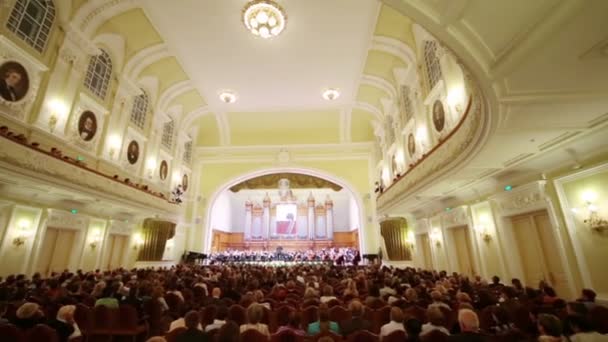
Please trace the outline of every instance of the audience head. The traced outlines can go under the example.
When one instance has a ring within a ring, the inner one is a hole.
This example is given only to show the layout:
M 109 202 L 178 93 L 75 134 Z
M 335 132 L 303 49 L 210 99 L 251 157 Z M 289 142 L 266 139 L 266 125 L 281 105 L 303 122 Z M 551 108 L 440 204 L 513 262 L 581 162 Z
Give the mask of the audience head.
M 198 312 L 193 310 L 194 311 L 190 311 L 185 315 L 184 320 L 186 328 L 191 330 L 196 329 L 197 329 L 200 323 L 200 317 Z
M 569 302 L 566 307 L 568 315 L 587 315 L 588 311 L 587 307 L 584 303 L 578 302 Z
M 349 309 L 351 312 L 353 317 L 359 317 L 363 315 L 363 307 L 362 303 L 358 300 L 352 300 L 349 305 Z
M 471 303 L 472 301 L 470 297 L 467 293 L 463 292 L 458 292 L 456 296 L 457 301 L 460 303 Z
M 221 296 L 221 289 L 218 287 L 214 287 L 212 291 L 212 297 L 215 298 L 220 298 Z
M 578 315 L 569 315 L 566 320 L 567 324 L 570 328 L 572 332 L 577 333 L 584 332 L 590 332 L 594 330 L 592 325 L 590 321 L 588 320 L 586 316 Z
M 390 316 L 391 321 L 398 323 L 402 323 L 404 318 L 403 316 L 404 316 L 402 311 L 399 307 L 395 306 L 391 307 Z
M 63 305 L 58 311 L 56 317 L 58 320 L 62 320 L 69 323 L 73 323 L 74 321 L 74 314 L 76 309 L 76 305 Z
M 499 277 L 495 275 L 495 276 L 492 277 L 492 283 L 496 285 L 500 284 L 500 279 Z
M 239 327 L 237 323 L 233 321 L 229 321 L 221 326 L 216 336 L 217 338 L 217 342 L 240 342 L 240 331 Z
M 405 296 L 408 301 L 413 302 L 414 302 L 418 301 L 418 295 L 417 291 L 413 288 L 408 288 L 405 292 Z
M 224 305 L 220 305 L 217 310 L 215 315 L 215 319 L 222 320 L 226 320 L 229 314 L 229 310 L 227 306 Z
M 562 325 L 560 320 L 556 316 L 549 314 L 539 314 L 537 321 L 538 329 L 541 335 L 556 337 L 561 337 L 562 333 Z
M 458 321 L 462 332 L 477 332 L 479 329 L 479 320 L 477 314 L 473 310 L 467 309 L 463 309 L 458 311 Z
M 16 317 L 19 319 L 24 319 L 22 320 L 30 319 L 34 319 L 39 318 L 43 316 L 43 314 L 40 308 L 39 304 L 31 302 L 26 302 L 19 307 L 16 312 Z
M 288 322 L 289 326 L 293 328 L 298 328 L 300 327 L 301 317 L 299 313 L 297 311 L 293 310 L 289 312 Z
M 325 285 L 323 288 L 323 296 L 333 296 L 333 288 L 329 285 Z
M 409 337 L 417 337 L 421 332 L 422 328 L 422 324 L 419 320 L 414 318 L 409 318 L 405 323 L 405 329 Z
M 263 306 L 257 303 L 254 303 L 249 306 L 247 310 L 247 314 L 248 322 L 251 324 L 256 324 L 260 323 L 263 317 L 264 311 L 264 310 Z
M 543 289 L 544 294 L 550 297 L 556 297 L 557 295 L 555 291 L 552 287 L 548 286 L 545 286 Z
M 145 342 L 167 342 L 167 341 L 164 337 L 160 336 L 153 336 L 155 337 L 151 337 Z
M 596 292 L 591 289 L 583 289 L 581 299 L 584 301 L 595 302 L 596 296 Z
M 437 302 L 441 301 L 443 297 L 441 293 L 439 291 L 435 290 L 433 291 L 432 291 L 430 295 L 433 301 Z
M 433 325 L 438 326 L 440 326 L 444 324 L 444 315 L 440 308 L 436 306 L 431 306 L 427 309 L 427 313 L 426 311 L 428 321 Z

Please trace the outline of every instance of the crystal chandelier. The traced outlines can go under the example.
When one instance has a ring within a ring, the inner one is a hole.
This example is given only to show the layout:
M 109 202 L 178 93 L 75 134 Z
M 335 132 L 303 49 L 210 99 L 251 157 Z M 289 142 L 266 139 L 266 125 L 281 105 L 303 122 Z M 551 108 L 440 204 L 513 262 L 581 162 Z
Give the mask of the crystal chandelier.
M 246 4 L 243 10 L 243 22 L 248 30 L 255 35 L 266 39 L 278 36 L 285 28 L 287 18 L 282 8 L 275 2 L 271 0 L 252 0 Z

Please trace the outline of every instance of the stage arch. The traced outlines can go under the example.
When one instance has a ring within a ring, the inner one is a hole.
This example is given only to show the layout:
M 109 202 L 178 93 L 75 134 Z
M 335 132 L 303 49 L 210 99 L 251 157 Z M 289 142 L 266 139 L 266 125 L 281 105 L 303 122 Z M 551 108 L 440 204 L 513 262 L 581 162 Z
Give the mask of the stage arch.
M 366 240 L 368 232 L 365 231 L 366 220 L 364 215 L 365 209 L 363 205 L 362 196 L 351 183 L 341 178 L 327 172 L 311 168 L 293 167 L 276 167 L 272 168 L 266 168 L 245 173 L 225 183 L 218 188 L 209 199 L 209 204 L 206 210 L 204 239 L 203 244 L 205 253 L 210 253 L 211 247 L 213 230 L 212 223 L 212 216 L 220 195 L 234 186 L 247 180 L 257 177 L 279 173 L 297 173 L 316 177 L 324 179 L 339 185 L 349 193 L 356 204 L 357 216 L 359 220 L 358 235 L 358 247 L 361 252 L 366 251 Z

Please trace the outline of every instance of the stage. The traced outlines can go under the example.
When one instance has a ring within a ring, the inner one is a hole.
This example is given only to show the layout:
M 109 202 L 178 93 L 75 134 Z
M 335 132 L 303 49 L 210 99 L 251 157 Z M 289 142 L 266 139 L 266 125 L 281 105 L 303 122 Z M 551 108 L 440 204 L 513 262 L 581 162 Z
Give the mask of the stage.
M 255 240 L 245 240 L 243 233 L 233 233 L 216 230 L 213 230 L 212 252 L 221 252 L 227 250 L 262 251 L 275 251 L 278 247 L 282 247 L 285 252 L 313 250 L 318 250 L 330 248 L 358 248 L 359 241 L 357 231 L 347 232 L 334 232 L 332 240 L 328 239 L 306 240 L 308 239 L 277 239 Z

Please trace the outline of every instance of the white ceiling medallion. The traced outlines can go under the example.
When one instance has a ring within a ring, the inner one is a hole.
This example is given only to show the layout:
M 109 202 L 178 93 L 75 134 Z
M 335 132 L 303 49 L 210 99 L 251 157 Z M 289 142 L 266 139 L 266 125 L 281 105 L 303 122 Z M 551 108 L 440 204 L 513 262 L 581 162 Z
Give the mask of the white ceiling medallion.
M 332 101 L 337 99 L 340 95 L 340 93 L 338 89 L 330 88 L 323 91 L 322 96 L 325 100 Z
M 284 29 L 286 24 L 287 18 L 282 7 L 272 0 L 252 0 L 246 4 L 243 10 L 243 14 L 242 19 L 247 29 L 253 34 L 266 39 L 278 36 Z
M 219 97 L 222 102 L 230 104 L 236 102 L 237 98 L 236 94 L 232 91 L 228 90 L 223 90 L 219 92 Z

